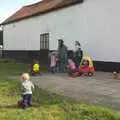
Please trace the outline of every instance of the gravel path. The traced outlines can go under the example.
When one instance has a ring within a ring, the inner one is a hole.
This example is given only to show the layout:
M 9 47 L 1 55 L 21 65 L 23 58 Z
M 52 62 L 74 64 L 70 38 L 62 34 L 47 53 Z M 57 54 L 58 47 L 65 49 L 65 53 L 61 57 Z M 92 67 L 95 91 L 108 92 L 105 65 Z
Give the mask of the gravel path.
M 116 110 L 120 110 L 120 81 L 118 80 L 113 80 L 111 75 L 110 73 L 106 73 L 98 72 L 95 76 L 91 77 L 84 77 L 72 78 L 70 77 L 66 74 L 43 74 L 42 76 L 38 77 L 33 77 L 31 78 L 33 82 L 41 88 L 45 90 L 51 91 L 51 92 L 66 96 L 74 98 L 77 100 L 92 103 L 99 104 L 104 106 L 109 107 Z

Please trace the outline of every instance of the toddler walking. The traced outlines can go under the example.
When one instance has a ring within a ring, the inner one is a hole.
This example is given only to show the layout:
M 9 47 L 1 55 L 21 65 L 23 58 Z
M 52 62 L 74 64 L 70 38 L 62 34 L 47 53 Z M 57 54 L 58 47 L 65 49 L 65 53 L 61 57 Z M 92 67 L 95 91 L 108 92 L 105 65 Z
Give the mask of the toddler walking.
M 28 73 L 24 73 L 21 77 L 23 81 L 22 84 L 22 93 L 23 99 L 22 104 L 22 108 L 25 109 L 28 107 L 32 106 L 32 91 L 34 90 L 34 86 L 32 82 L 30 81 L 30 77 Z

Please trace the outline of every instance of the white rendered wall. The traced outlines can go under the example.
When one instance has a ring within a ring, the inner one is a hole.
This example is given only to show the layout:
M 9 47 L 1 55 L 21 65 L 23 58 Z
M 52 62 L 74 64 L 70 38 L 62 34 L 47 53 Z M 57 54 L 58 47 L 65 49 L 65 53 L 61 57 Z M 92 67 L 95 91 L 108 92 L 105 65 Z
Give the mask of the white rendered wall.
M 50 33 L 50 50 L 54 50 L 57 49 L 58 41 L 59 38 L 62 38 L 65 42 L 69 49 L 74 49 L 74 42 L 75 40 L 79 40 L 82 45 L 83 50 L 87 51 L 93 58 L 94 60 L 103 61 L 120 62 L 120 53 L 119 55 L 120 47 L 120 13 L 119 15 L 120 7 L 120 0 L 84 0 L 84 4 L 79 4 L 71 7 L 47 14 L 41 16 L 35 17 L 18 22 L 10 24 L 4 26 L 4 49 L 7 50 L 40 50 L 40 34 L 48 32 Z

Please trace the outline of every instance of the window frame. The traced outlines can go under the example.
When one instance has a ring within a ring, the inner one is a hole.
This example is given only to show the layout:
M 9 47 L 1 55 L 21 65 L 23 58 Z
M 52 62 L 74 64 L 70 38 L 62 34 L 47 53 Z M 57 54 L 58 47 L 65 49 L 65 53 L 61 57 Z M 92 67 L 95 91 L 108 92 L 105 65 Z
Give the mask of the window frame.
M 40 50 L 48 50 L 49 48 L 49 42 L 50 34 L 48 33 L 44 33 L 40 34 Z

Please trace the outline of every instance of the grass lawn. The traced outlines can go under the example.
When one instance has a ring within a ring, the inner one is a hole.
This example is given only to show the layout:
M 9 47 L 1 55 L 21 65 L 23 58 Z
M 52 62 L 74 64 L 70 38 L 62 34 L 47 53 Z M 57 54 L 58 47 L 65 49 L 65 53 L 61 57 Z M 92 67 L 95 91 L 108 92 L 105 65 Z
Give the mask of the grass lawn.
M 33 99 L 38 105 L 38 106 L 24 110 L 18 109 L 18 108 L 14 106 L 17 102 L 17 101 L 21 99 L 20 94 L 19 96 L 20 90 L 20 82 L 15 80 L 10 79 L 9 80 L 7 76 L 13 75 L 12 76 L 16 75 L 20 75 L 20 73 L 28 71 L 26 65 L 18 64 L 17 64 L 13 62 L 0 60 L 0 120 L 120 120 L 120 115 L 118 112 L 114 112 L 108 109 L 102 107 L 91 105 L 86 104 L 78 103 L 75 101 L 68 98 L 62 97 L 54 94 L 50 94 L 49 92 L 42 91 L 42 90 L 36 87 L 36 88 Z M 12 107 L 7 107 L 5 106 L 9 104 L 13 105 Z

